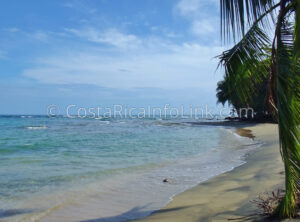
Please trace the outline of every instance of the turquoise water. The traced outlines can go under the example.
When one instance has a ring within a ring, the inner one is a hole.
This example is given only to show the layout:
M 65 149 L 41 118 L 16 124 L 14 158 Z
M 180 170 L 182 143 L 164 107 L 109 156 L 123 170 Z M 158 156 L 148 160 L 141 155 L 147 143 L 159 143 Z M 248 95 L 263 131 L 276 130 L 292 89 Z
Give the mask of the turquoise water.
M 106 198 L 118 202 L 118 195 L 113 198 L 107 185 L 111 183 L 118 186 L 117 190 L 129 190 L 130 185 L 135 193 L 151 189 L 155 192 L 165 192 L 160 182 L 165 177 L 177 181 L 181 180 L 180 184 L 169 188 L 167 194 L 157 204 L 146 211 L 154 210 L 167 202 L 171 196 L 210 177 L 223 172 L 243 163 L 243 157 L 246 152 L 242 147 L 250 142 L 233 135 L 230 131 L 219 127 L 205 126 L 195 126 L 186 122 L 193 120 L 183 119 L 171 120 L 149 119 L 86 119 L 52 118 L 37 116 L 1 116 L 0 122 L 0 218 L 8 220 L 17 215 L 6 215 L 10 210 L 25 209 L 25 212 L 17 213 L 19 217 L 27 214 L 26 208 L 36 212 L 41 212 L 54 207 L 66 197 L 66 193 L 78 194 L 81 198 L 85 198 L 92 193 L 96 195 L 99 189 L 107 196 L 101 200 L 105 205 Z M 148 197 L 137 202 L 124 203 L 128 205 L 147 204 L 152 198 Z M 58 198 L 47 201 L 42 197 L 52 197 L 60 193 Z M 148 183 L 144 184 L 137 181 L 140 176 Z M 111 212 L 103 212 L 103 215 L 113 215 L 113 208 Z M 85 196 L 86 188 L 90 186 L 90 193 Z M 116 208 L 120 212 L 122 206 Z M 91 188 L 96 184 L 97 189 Z M 135 185 L 131 183 L 136 180 Z

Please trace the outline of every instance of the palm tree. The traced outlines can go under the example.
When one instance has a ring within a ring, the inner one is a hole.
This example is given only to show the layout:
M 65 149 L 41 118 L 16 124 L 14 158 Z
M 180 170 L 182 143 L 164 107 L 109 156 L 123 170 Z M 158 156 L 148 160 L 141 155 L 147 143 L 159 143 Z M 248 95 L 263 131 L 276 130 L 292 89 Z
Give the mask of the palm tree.
M 236 85 L 235 92 L 242 101 L 246 101 L 255 91 L 255 82 L 259 82 L 267 75 L 268 82 L 266 92 L 266 99 L 269 111 L 278 121 L 280 149 L 285 169 L 285 195 L 274 213 L 282 218 L 295 216 L 295 209 L 297 194 L 300 189 L 300 134 L 299 130 L 300 122 L 300 17 L 300 0 L 220 0 L 221 14 L 221 31 L 223 39 L 229 41 L 233 39 L 236 44 L 231 49 L 224 52 L 219 56 L 221 64 L 225 70 L 225 76 L 230 79 L 231 83 Z M 270 56 L 271 60 L 269 63 L 265 63 L 266 56 Z M 272 50 L 266 50 L 269 46 Z M 237 42 L 238 37 L 241 40 Z
M 226 102 L 231 106 L 233 106 L 240 118 L 244 118 L 248 119 L 249 116 L 245 112 L 243 113 L 244 108 L 252 108 L 254 112 L 254 120 L 260 120 L 263 118 L 268 121 L 271 120 L 270 116 L 267 111 L 265 102 L 265 98 L 264 93 L 267 86 L 267 76 L 263 76 L 264 73 L 262 73 L 263 78 L 259 81 L 252 81 L 248 76 L 244 74 L 245 81 L 249 81 L 249 84 L 253 84 L 254 91 L 249 98 L 245 101 L 240 99 L 239 94 L 238 96 L 235 92 L 238 90 L 239 86 L 237 83 L 237 81 L 233 82 L 232 79 L 227 76 L 225 76 L 223 80 L 218 82 L 216 90 L 217 103 L 221 103 L 224 106 Z M 260 65 L 262 69 L 270 60 L 266 61 Z M 245 114 L 241 115 L 238 114 Z

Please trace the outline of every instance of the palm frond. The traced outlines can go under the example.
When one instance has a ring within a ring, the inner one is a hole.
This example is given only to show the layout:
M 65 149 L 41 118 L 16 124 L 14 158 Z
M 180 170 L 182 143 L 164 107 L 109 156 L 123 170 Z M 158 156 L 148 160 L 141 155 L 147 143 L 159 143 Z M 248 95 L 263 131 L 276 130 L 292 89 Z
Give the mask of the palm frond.
M 272 12 L 275 8 L 279 6 L 279 4 L 275 4 L 273 0 L 220 0 L 221 12 L 221 29 L 222 37 L 229 39 L 231 33 L 235 40 L 235 37 L 245 33 L 247 23 L 250 26 L 257 21 L 262 22 L 264 26 L 271 18 L 272 21 Z M 263 20 L 261 18 L 269 15 L 269 19 Z
M 234 38 L 242 34 L 243 39 L 239 42 L 231 49 L 219 56 L 220 61 L 219 66 L 225 66 L 225 78 L 229 79 L 229 92 L 237 94 L 243 102 L 247 102 L 253 91 L 254 82 L 258 82 L 268 74 L 268 92 L 267 97 L 269 102 L 274 108 L 274 112 L 277 117 L 279 129 L 280 151 L 284 162 L 285 170 L 285 184 L 286 192 L 284 197 L 275 212 L 281 217 L 291 217 L 295 215 L 296 194 L 300 191 L 300 0 L 279 0 L 277 4 L 272 0 L 221 0 L 221 25 L 222 35 L 227 38 L 231 34 Z M 280 9 L 276 21 L 276 26 L 271 53 L 264 49 L 270 45 L 264 24 L 271 18 L 273 13 L 278 6 Z M 251 28 L 244 36 L 244 32 L 248 25 Z M 270 56 L 270 61 L 265 60 L 266 56 Z
M 285 166 L 285 170 L 286 180 L 285 179 L 286 194 L 283 200 L 278 207 L 277 212 L 280 217 L 290 217 L 295 215 L 295 204 L 296 194 L 300 189 L 300 133 L 299 129 L 300 123 L 300 75 L 299 62 L 298 58 L 294 56 L 294 24 L 288 23 L 288 10 L 278 23 L 277 46 L 276 60 L 277 66 L 277 99 L 278 117 L 279 129 L 280 149 Z
M 231 103 L 229 99 L 230 98 L 228 90 L 227 82 L 224 80 L 217 82 L 217 87 L 216 91 L 217 91 L 216 95 L 217 99 L 217 103 L 221 103 L 224 106 L 226 102 Z
M 222 66 L 225 68 L 225 78 L 229 78 L 231 83 L 231 91 L 237 94 L 244 105 L 247 105 L 247 101 L 252 97 L 253 93 L 255 93 L 255 86 L 260 83 L 265 79 L 268 72 L 265 62 L 268 55 L 267 47 L 270 45 L 270 41 L 267 35 L 256 25 L 249 30 L 242 40 L 229 50 L 218 56 L 219 60 L 219 67 Z
M 295 14 L 295 54 L 299 54 L 297 55 L 300 56 L 300 1 L 298 0 L 296 1 L 295 2 L 295 8 L 294 6 Z

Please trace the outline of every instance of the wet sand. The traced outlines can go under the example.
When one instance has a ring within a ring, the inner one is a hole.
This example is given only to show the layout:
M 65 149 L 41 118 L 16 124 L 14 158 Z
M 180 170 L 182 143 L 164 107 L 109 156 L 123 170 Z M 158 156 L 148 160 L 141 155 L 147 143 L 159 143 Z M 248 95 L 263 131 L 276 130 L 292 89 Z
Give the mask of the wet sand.
M 148 217 L 137 221 L 146 222 L 194 222 L 217 221 L 265 221 L 260 214 L 260 209 L 252 201 L 256 199 L 260 195 L 266 192 L 271 192 L 283 187 L 284 176 L 283 173 L 283 164 L 279 153 L 278 132 L 278 128 L 276 124 L 260 124 L 236 130 L 240 135 L 252 138 L 256 141 L 263 142 L 263 145 L 247 157 L 247 163 L 229 172 L 222 174 L 178 195 L 164 208 L 154 213 Z

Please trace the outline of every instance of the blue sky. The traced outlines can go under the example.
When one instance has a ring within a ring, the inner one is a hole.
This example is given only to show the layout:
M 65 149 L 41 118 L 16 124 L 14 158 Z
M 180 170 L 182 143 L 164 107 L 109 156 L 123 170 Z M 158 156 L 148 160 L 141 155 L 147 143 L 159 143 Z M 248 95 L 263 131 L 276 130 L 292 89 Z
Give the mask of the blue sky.
M 143 106 L 150 105 L 161 106 L 166 103 L 172 106 L 186 105 L 201 106 L 215 106 L 216 101 L 215 94 L 216 83 L 223 77 L 221 71 L 215 72 L 218 60 L 212 58 L 221 53 L 224 49 L 221 44 L 219 29 L 219 9 L 218 0 L 159 0 L 53 0 L 49 1 L 31 0 L 21 1 L 17 0 L 1 1 L 0 17 L 0 114 L 45 114 L 47 105 L 54 104 L 64 107 L 71 103 L 80 106 L 111 106 L 115 104 L 120 104 L 132 106 Z

